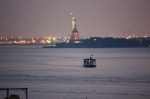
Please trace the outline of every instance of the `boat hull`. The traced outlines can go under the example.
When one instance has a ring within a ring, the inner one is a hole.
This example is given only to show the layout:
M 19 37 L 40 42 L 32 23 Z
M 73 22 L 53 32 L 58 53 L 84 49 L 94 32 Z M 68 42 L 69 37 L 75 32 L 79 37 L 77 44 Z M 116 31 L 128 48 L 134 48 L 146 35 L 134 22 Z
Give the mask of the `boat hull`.
M 96 65 L 84 65 L 84 67 L 96 67 Z

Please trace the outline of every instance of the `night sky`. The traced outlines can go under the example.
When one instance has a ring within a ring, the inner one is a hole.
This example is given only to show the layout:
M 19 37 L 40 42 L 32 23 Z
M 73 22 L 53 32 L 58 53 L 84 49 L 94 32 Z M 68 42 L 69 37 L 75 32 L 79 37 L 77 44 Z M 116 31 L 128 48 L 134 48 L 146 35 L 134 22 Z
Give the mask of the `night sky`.
M 104 37 L 125 37 L 125 33 L 129 34 L 133 33 L 140 36 L 146 36 L 144 35 L 150 36 L 150 0 L 0 0 L 0 36 L 15 36 L 32 37 L 59 36 L 66 36 L 71 33 L 72 29 L 71 20 L 71 14 L 69 13 L 73 12 L 75 17 L 76 17 L 77 23 L 77 28 L 81 37 L 87 36 L 88 38 L 91 34 L 91 36 Z

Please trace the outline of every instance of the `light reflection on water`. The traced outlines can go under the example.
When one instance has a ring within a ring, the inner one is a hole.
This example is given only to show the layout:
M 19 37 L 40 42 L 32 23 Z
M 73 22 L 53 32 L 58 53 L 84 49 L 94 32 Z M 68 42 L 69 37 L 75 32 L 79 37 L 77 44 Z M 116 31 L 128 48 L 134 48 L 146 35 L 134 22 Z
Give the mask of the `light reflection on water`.
M 144 99 L 150 99 L 150 88 L 147 86 L 150 86 L 150 68 L 149 64 L 150 56 L 150 49 L 146 48 L 122 48 L 116 49 L 118 48 L 84 49 L 69 49 L 71 48 L 65 49 L 45 49 L 40 46 L 0 46 L 0 88 L 9 87 L 29 87 L 29 99 L 84 99 L 88 96 L 88 99 Z M 97 68 L 86 68 L 82 67 L 84 58 L 88 58 L 92 53 L 97 60 Z M 23 99 L 24 93 L 19 93 Z M 5 93 L 4 95 L 1 91 L 2 96 L 4 97 Z

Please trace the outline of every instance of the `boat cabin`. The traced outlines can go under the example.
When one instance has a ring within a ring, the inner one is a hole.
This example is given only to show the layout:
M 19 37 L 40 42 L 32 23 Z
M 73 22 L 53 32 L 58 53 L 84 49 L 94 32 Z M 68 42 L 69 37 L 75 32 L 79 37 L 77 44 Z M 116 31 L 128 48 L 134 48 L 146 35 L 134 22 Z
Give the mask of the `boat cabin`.
M 83 62 L 84 67 L 96 67 L 96 59 L 94 59 L 91 57 L 88 59 L 84 59 Z

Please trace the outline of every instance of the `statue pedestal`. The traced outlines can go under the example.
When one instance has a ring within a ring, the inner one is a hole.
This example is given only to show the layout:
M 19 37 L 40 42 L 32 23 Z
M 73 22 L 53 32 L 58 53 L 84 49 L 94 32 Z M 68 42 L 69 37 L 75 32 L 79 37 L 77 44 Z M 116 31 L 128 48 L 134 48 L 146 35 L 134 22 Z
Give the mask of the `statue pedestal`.
M 78 31 L 72 31 L 70 40 L 79 40 Z
M 78 33 L 78 31 L 72 31 L 71 33 L 71 37 L 69 42 L 72 43 L 80 43 Z

